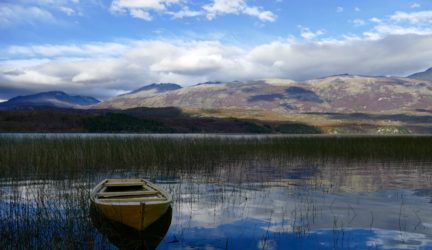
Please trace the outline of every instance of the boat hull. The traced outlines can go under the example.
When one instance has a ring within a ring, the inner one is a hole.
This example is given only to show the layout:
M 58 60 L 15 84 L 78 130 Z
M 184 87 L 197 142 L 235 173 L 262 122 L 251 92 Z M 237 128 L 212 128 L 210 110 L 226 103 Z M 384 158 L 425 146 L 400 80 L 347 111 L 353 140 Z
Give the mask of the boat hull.
M 165 201 L 153 202 L 155 201 L 144 202 L 135 202 L 126 200 L 124 201 L 106 202 L 97 198 L 97 193 L 102 189 L 103 185 L 107 180 L 105 180 L 92 191 L 91 200 L 95 208 L 104 216 L 109 219 L 123 224 L 141 231 L 145 229 L 157 220 L 164 214 L 166 213 L 171 204 L 171 197 L 159 189 L 167 198 Z M 145 183 L 151 185 L 151 187 L 156 188 L 154 184 Z
M 110 219 L 139 230 L 143 230 L 153 223 L 163 215 L 168 209 L 170 205 L 169 203 L 165 204 L 161 204 L 147 205 L 145 203 L 134 205 L 126 205 L 99 204 L 95 204 L 96 209 L 102 213 L 106 217 Z

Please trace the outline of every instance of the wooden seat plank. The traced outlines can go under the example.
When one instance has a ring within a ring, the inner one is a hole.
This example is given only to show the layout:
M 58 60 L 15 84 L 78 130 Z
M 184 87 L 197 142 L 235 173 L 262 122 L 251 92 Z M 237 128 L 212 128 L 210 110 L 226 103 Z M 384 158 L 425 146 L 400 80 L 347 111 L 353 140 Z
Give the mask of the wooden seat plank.
M 167 199 L 165 198 L 151 198 L 151 200 L 149 196 L 149 198 L 140 197 L 138 198 L 123 198 L 125 199 L 117 198 L 105 198 L 100 201 L 107 202 L 148 202 L 159 201 L 163 201 Z
M 108 182 L 103 185 L 105 186 L 111 187 L 120 186 L 142 186 L 145 184 L 142 182 Z
M 108 197 L 125 196 L 138 196 L 143 195 L 141 196 L 156 195 L 160 193 L 157 191 L 129 191 L 127 192 L 103 192 L 97 193 L 97 196 L 100 197 Z

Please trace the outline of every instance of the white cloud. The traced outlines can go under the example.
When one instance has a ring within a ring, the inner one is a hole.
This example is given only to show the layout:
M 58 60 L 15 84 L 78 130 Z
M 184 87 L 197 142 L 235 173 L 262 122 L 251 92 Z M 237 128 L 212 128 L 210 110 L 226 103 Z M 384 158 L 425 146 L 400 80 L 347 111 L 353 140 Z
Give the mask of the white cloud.
M 366 21 L 362 19 L 355 19 L 351 22 L 356 26 L 362 26 L 366 25 Z
M 119 55 L 125 52 L 131 45 L 124 43 L 92 43 L 76 45 L 77 44 L 61 45 L 46 44 L 44 45 L 18 46 L 11 46 L 5 49 L 0 51 L 9 55 L 13 56 L 40 57 L 85 57 L 89 56 L 94 58 L 95 57 L 109 57 Z
M 76 14 L 75 10 L 74 10 L 70 8 L 61 6 L 59 9 L 64 13 L 69 16 L 71 16 L 76 15 Z
M 369 19 L 369 20 L 374 23 L 380 23 L 383 21 L 381 19 L 374 17 L 372 18 Z
M 414 8 L 419 8 L 422 6 L 418 3 L 414 3 L 409 7 Z
M 127 13 L 133 17 L 149 21 L 153 19 L 152 12 L 171 16 L 175 18 L 193 17 L 206 15 L 205 16 L 210 20 L 219 15 L 230 14 L 242 14 L 255 17 L 262 21 L 267 21 L 272 22 L 276 20 L 276 15 L 270 11 L 262 9 L 261 7 L 255 6 L 249 6 L 245 0 L 214 0 L 210 3 L 202 6 L 201 9 L 197 10 L 190 9 L 185 0 L 113 0 L 110 8 L 113 13 Z
M 114 0 L 111 5 L 111 8 L 116 11 L 128 10 L 135 9 L 158 10 L 165 10 L 168 5 L 180 3 L 179 2 L 179 0 Z
M 428 11 L 412 12 L 410 13 L 398 11 L 390 17 L 391 20 L 399 22 L 403 22 L 401 21 L 412 23 L 410 24 L 425 23 L 432 24 L 432 11 Z
M 177 5 L 181 3 L 181 0 L 113 0 L 110 8 L 112 12 L 117 13 L 129 13 L 133 17 L 148 21 L 150 21 L 153 19 L 150 13 L 151 11 L 162 13 L 168 12 L 168 8 L 173 5 Z
M 0 61 L 0 72 L 17 71 L 28 68 L 32 67 L 46 63 L 50 61 L 49 59 L 26 59 L 22 60 L 12 60 Z
M 79 0 L 4 0 L 0 2 L 0 28 L 10 28 L 16 26 L 29 24 L 35 26 L 42 23 L 47 24 L 54 24 L 61 25 L 66 23 L 63 19 L 64 15 L 71 16 L 82 16 L 84 15 L 82 6 L 78 5 L 80 4 Z M 87 3 L 95 4 L 96 0 L 92 0 Z
M 343 12 L 344 10 L 344 8 L 340 6 L 339 5 L 336 9 L 336 12 L 339 13 Z
M 264 11 L 257 7 L 247 7 L 244 11 L 245 14 L 256 17 L 262 21 L 267 21 L 272 22 L 276 20 L 276 16 L 270 11 Z
M 432 28 L 408 27 L 392 24 L 380 24 L 374 27 L 374 32 L 381 37 L 388 35 L 401 35 L 410 34 L 423 35 L 427 35 L 432 34 Z
M 354 9 L 356 12 L 360 12 L 362 10 L 358 7 L 356 7 Z
M 370 39 L 379 39 L 388 35 L 403 35 L 407 34 L 426 35 L 432 34 L 432 11 L 409 12 L 411 13 L 398 11 L 384 19 L 380 19 L 375 17 L 368 20 L 376 25 L 371 30 L 364 33 L 364 35 Z
M 210 20 L 219 15 L 230 14 L 242 14 L 255 17 L 264 22 L 272 22 L 276 20 L 276 15 L 269 11 L 257 6 L 249 6 L 245 0 L 214 0 L 210 3 L 205 5 L 199 10 L 195 10 L 188 8 L 186 0 L 113 0 L 110 10 L 115 13 L 127 13 L 133 17 L 142 19 L 148 21 L 152 20 L 152 12 L 166 15 L 170 15 L 174 18 L 178 18 L 202 16 L 205 15 Z
M 54 16 L 49 12 L 41 8 L 34 6 L 24 6 L 13 4 L 4 3 L 0 5 L 0 28 L 5 27 L 17 25 L 25 23 L 30 24 L 34 24 L 38 22 L 55 22 Z
M 355 38 L 350 37 L 343 40 L 296 41 L 292 39 L 262 44 L 249 49 L 214 41 L 169 41 L 165 40 L 143 41 L 130 41 L 126 43 L 113 43 L 108 45 L 101 43 L 93 43 L 81 45 L 71 45 L 69 50 L 65 46 L 43 45 L 38 46 L 39 50 L 35 50 L 34 46 L 6 49 L 6 53 L 35 53 L 39 55 L 59 55 L 60 51 L 73 54 L 76 49 L 81 55 L 88 53 L 87 59 L 50 59 L 38 62 L 14 61 L 0 63 L 0 88 L 19 88 L 43 90 L 57 89 L 104 98 L 154 82 L 175 82 L 186 85 L 213 80 L 227 81 L 272 78 L 307 79 L 342 73 L 373 75 L 403 75 L 430 67 L 432 55 L 432 35 L 420 35 L 403 33 L 399 35 L 389 35 L 373 39 L 359 37 Z M 107 50 L 108 47 L 119 48 L 117 52 L 108 57 L 90 57 L 94 52 Z
M 172 12 L 172 11 L 166 13 L 173 16 L 173 18 L 177 18 L 192 17 L 203 15 L 203 13 L 204 12 L 191 10 L 186 6 L 181 9 L 182 10 Z
M 324 34 L 324 31 L 322 30 L 318 30 L 314 32 L 312 31 L 307 27 L 299 26 L 300 30 L 300 36 L 307 40 L 311 40 L 315 38 Z
M 206 5 L 203 7 L 207 12 L 207 16 L 209 19 L 213 19 L 216 15 L 221 14 L 237 14 L 244 10 L 245 9 L 247 5 L 246 4 L 243 0 L 215 0 L 210 4 Z
M 262 21 L 267 21 L 272 22 L 276 20 L 276 15 L 270 11 L 263 10 L 261 7 L 253 6 L 249 6 L 245 0 L 213 0 L 213 2 L 207 5 L 203 6 L 203 8 L 206 12 L 206 16 L 210 20 L 214 18 L 218 15 L 231 14 L 244 14 L 256 17 Z
M 4 80 L 9 81 L 16 82 L 22 85 L 30 84 L 34 84 L 36 83 L 40 85 L 55 85 L 59 83 L 61 79 L 59 77 L 46 74 L 43 73 L 36 70 L 24 70 L 26 71 L 16 72 L 8 72 L 3 74 Z
M 130 15 L 133 17 L 141 19 L 148 21 L 151 21 L 152 19 L 151 15 L 149 14 L 150 13 L 141 9 L 130 9 Z
M 61 6 L 66 5 L 70 3 L 76 4 L 80 2 L 76 0 L 3 0 L 3 2 L 8 2 L 18 4 L 32 5 L 45 6 Z

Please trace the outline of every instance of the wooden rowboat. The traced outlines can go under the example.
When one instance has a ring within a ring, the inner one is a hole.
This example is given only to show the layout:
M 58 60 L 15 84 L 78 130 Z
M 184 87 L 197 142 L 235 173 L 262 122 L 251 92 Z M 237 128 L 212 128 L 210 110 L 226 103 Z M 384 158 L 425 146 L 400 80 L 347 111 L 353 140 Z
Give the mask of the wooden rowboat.
M 106 179 L 98 184 L 91 192 L 90 197 L 92 202 L 96 209 L 109 219 L 116 221 L 139 230 L 144 230 L 164 214 L 170 206 L 172 200 L 170 195 L 161 188 L 154 184 L 143 179 Z

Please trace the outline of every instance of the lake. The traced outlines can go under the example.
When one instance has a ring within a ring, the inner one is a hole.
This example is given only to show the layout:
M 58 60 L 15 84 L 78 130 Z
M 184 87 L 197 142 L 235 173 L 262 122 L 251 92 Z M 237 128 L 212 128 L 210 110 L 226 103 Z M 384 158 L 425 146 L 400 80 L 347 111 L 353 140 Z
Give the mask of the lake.
M 144 247 L 162 249 L 432 249 L 432 136 L 398 136 L 394 137 L 354 136 L 341 137 L 323 136 L 238 136 L 130 135 L 75 135 L 7 134 L 0 136 L 0 240 L 7 249 L 45 249 L 50 248 L 107 249 Z M 138 233 L 95 219 L 90 207 L 89 192 L 101 179 L 145 177 L 165 188 L 173 197 L 172 210 L 159 222 L 159 228 L 144 233 Z

